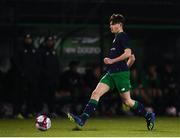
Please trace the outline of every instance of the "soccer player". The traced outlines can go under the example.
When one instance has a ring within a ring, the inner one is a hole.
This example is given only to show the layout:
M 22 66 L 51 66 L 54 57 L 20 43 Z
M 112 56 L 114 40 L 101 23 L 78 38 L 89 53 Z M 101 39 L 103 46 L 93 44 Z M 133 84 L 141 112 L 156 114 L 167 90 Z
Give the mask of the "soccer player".
M 128 45 L 128 37 L 126 33 L 123 30 L 125 19 L 121 14 L 113 14 L 110 18 L 109 23 L 110 21 L 110 26 L 111 32 L 115 34 L 115 37 L 112 43 L 112 46 L 109 51 L 108 57 L 104 57 L 104 63 L 108 66 L 107 71 L 107 72 L 102 78 L 93 92 L 88 103 L 85 108 L 83 112 L 80 116 L 77 116 L 71 113 L 67 113 L 68 118 L 72 121 L 76 123 L 78 127 L 82 127 L 84 125 L 88 118 L 90 118 L 95 111 L 99 101 L 100 97 L 110 90 L 116 87 L 123 102 L 125 104 L 128 106 L 134 111 L 145 118 L 147 123 L 147 126 L 148 130 L 152 130 L 154 126 L 155 114 L 156 113 L 150 113 L 146 111 L 143 105 L 139 102 L 132 99 L 131 100 L 130 91 L 131 86 L 130 81 L 130 73 L 129 69 L 135 61 L 135 57 Z

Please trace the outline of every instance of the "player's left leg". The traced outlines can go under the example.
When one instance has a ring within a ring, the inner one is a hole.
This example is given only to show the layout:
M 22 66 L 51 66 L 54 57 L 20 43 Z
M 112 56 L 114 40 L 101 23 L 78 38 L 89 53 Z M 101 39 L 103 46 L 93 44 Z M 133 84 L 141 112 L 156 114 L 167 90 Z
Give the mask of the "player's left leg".
M 142 103 L 139 102 L 132 99 L 131 100 L 130 91 L 126 91 L 128 92 L 120 93 L 120 95 L 122 100 L 124 104 L 125 104 L 135 111 L 137 113 L 140 115 L 144 116 L 146 120 L 147 124 L 147 126 L 148 130 L 152 130 L 154 126 L 155 117 L 155 113 L 150 113 L 146 111 Z

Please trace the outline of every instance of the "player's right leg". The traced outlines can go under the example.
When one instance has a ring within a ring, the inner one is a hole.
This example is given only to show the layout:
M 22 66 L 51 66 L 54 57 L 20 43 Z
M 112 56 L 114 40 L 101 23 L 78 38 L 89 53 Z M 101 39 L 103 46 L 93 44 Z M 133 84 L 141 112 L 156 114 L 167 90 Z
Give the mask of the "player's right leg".
M 67 115 L 70 120 L 71 121 L 76 123 L 78 127 L 82 127 L 85 123 L 88 118 L 94 113 L 97 107 L 98 103 L 99 100 L 101 96 L 105 94 L 110 88 L 107 84 L 103 83 L 100 82 L 100 84 L 99 82 L 96 88 L 93 92 L 90 99 L 83 112 L 81 115 L 82 116 L 77 116 L 71 113 L 67 113 Z

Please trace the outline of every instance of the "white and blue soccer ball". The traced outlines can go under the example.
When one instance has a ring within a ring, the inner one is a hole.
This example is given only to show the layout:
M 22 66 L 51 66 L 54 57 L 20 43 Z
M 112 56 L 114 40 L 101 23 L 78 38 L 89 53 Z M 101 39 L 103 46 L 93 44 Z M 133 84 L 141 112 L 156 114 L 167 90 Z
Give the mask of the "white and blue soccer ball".
M 45 115 L 40 115 L 36 118 L 35 125 L 38 130 L 44 131 L 47 131 L 51 126 L 51 122 L 50 118 Z

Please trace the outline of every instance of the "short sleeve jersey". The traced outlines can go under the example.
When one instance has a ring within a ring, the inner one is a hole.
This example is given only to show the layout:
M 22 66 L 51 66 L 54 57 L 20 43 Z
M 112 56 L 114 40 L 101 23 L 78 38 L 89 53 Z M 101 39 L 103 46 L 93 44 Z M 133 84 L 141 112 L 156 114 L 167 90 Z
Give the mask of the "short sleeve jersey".
M 125 49 L 128 48 L 129 48 L 129 39 L 126 33 L 125 32 L 121 32 L 121 33 L 116 34 L 114 39 L 112 43 L 112 45 L 109 51 L 108 57 L 112 59 L 117 57 L 123 54 Z M 114 73 L 124 71 L 128 71 L 129 69 L 127 65 L 126 60 L 122 60 L 124 61 L 120 61 L 110 65 L 108 65 L 107 72 L 110 73 Z

